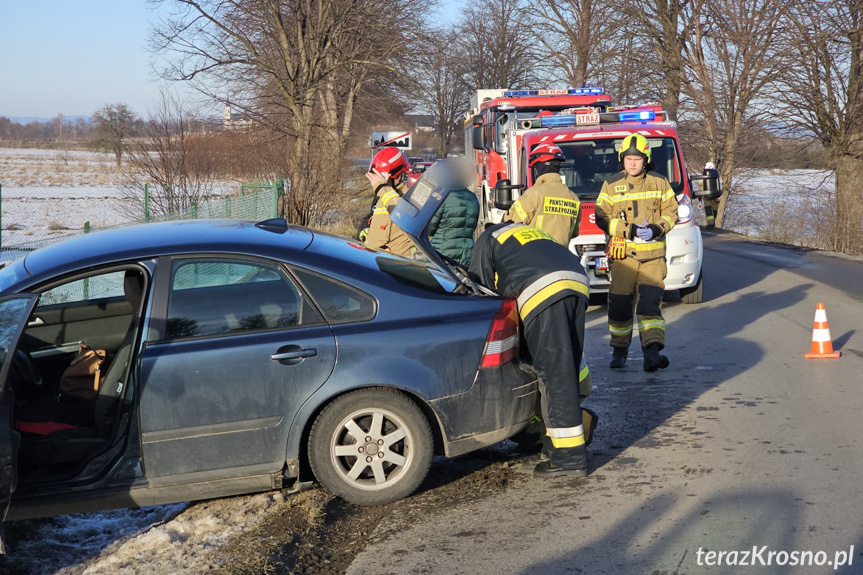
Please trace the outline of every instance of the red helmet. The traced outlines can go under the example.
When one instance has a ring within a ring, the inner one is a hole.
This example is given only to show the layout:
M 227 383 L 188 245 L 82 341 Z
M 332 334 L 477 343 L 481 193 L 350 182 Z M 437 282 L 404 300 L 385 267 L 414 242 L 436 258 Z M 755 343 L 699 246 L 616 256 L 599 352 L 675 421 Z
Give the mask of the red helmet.
M 382 148 L 373 158 L 369 167 L 370 172 L 373 168 L 382 173 L 389 173 L 389 178 L 395 179 L 404 173 L 407 173 L 410 169 L 410 164 L 407 157 L 403 151 L 391 146 Z
M 554 112 L 547 110 L 541 110 L 536 116 L 537 118 L 544 117 L 554 116 Z
M 533 148 L 529 155 L 528 162 L 528 166 L 533 167 L 537 162 L 560 161 L 564 161 L 565 159 L 563 152 L 558 146 L 554 144 L 542 143 Z

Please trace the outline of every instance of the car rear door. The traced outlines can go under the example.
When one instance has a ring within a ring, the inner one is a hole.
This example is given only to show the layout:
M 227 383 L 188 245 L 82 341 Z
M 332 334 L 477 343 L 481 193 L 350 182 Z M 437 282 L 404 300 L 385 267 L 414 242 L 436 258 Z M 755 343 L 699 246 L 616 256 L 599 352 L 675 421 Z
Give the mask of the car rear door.
M 0 298 L 0 514 L 0 520 L 5 519 L 11 498 L 16 486 L 17 476 L 17 446 L 12 427 L 13 422 L 14 390 L 7 388 L 6 383 L 18 341 L 35 304 L 37 297 L 28 293 Z M 5 544 L 0 525 L 0 553 L 5 553 Z
M 278 263 L 235 256 L 219 257 L 186 257 L 160 260 L 157 267 L 154 309 L 148 339 L 141 355 L 140 384 L 140 420 L 145 474 L 152 485 L 200 481 L 276 472 L 284 465 L 288 430 L 302 403 L 329 378 L 336 362 L 335 336 L 285 270 Z

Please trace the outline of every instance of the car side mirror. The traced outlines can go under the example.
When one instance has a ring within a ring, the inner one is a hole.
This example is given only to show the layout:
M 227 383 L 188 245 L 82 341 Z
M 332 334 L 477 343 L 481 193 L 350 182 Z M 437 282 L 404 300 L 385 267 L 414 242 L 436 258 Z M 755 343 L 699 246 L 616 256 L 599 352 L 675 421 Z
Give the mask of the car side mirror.
M 512 195 L 512 190 L 518 189 L 519 190 L 524 188 L 524 185 L 516 184 L 511 184 L 510 179 L 500 179 L 495 186 L 495 196 L 494 207 L 499 210 L 508 211 L 514 202 Z
M 693 197 L 703 199 L 714 200 L 720 197 L 722 193 L 721 188 L 719 174 L 717 170 L 713 169 L 705 169 L 702 175 L 690 176 L 690 183 Z M 700 189 L 696 189 L 695 182 L 701 183 Z

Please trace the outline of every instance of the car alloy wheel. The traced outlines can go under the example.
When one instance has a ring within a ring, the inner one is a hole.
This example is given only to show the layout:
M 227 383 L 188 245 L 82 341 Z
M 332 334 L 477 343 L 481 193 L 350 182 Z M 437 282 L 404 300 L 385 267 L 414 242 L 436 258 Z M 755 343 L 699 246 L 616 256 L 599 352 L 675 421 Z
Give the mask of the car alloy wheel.
M 424 479 L 429 469 L 433 452 L 433 440 L 429 423 L 419 407 L 404 394 L 395 390 L 378 388 L 352 392 L 338 398 L 325 408 L 316 419 L 309 437 L 310 464 L 319 482 L 329 490 L 350 502 L 363 505 L 378 505 L 398 500 L 412 493 Z

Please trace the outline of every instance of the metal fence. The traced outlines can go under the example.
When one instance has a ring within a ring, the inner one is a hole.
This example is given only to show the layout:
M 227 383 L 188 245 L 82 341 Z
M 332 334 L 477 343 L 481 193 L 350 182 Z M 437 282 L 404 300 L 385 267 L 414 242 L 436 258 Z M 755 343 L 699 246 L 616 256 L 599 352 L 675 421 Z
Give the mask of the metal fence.
M 152 222 L 193 219 L 229 219 L 262 220 L 278 216 L 279 197 L 284 193 L 284 180 L 268 184 L 241 184 L 238 191 L 193 204 L 187 209 L 163 215 L 151 215 L 149 207 L 149 188 L 145 186 L 144 215 L 138 218 L 127 217 L 120 208 L 120 199 L 112 195 L 109 188 L 14 186 L 0 186 L 0 263 L 7 263 L 41 247 L 77 236 L 102 230 Z

